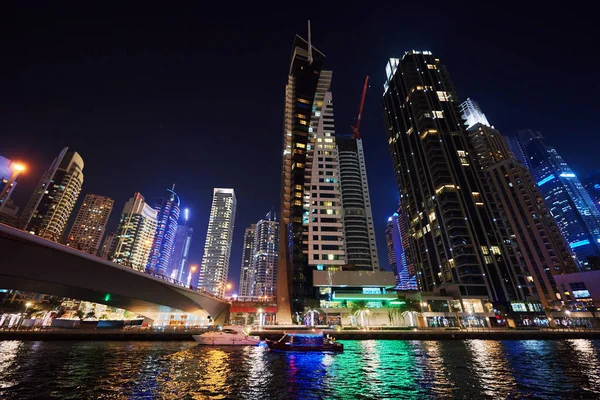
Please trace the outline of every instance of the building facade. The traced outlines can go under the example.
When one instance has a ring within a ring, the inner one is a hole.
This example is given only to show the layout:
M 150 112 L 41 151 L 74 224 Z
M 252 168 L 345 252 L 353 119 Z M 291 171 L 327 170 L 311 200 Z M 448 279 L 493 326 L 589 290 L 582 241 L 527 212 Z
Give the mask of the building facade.
M 600 212 L 587 192 L 575 174 L 554 148 L 546 145 L 543 134 L 529 130 L 519 132 L 518 138 L 512 139 L 513 150 L 522 163 L 529 168 L 541 193 L 570 249 L 576 256 L 582 270 L 587 270 L 597 266 L 600 255 Z
M 394 213 L 388 220 L 386 227 L 386 238 L 388 261 L 396 279 L 396 288 L 403 291 L 418 290 L 418 286 L 416 274 L 410 272 L 408 266 L 406 257 L 402 242 L 402 234 L 400 226 L 401 220 L 398 213 Z
M 250 296 L 255 297 L 265 297 L 272 298 L 276 293 L 276 281 L 278 261 L 279 243 L 279 222 L 277 221 L 273 212 L 269 212 L 265 217 L 257 222 L 255 230 L 254 239 L 252 263 L 250 279 L 251 291 Z
M 148 270 L 161 275 L 168 275 L 171 258 L 173 254 L 176 234 L 180 211 L 180 201 L 179 197 L 174 191 L 174 185 L 172 189 L 167 189 L 166 196 L 158 200 L 155 208 L 157 212 L 157 220 L 158 222 L 147 267 Z
M 173 254 L 171 258 L 168 274 L 171 278 L 175 279 L 180 282 L 185 282 L 189 269 L 189 253 L 194 229 L 186 224 L 189 222 L 185 219 L 184 224 L 178 226 L 175 236 Z
M 113 231 L 108 231 L 106 233 L 98 254 L 98 257 L 105 259 L 110 259 L 110 249 L 111 251 L 113 241 L 115 237 L 115 232 Z
M 228 274 L 236 210 L 236 198 L 234 189 L 215 188 L 213 192 L 213 197 L 202 263 L 199 276 L 198 287 L 216 296 L 223 297 L 225 292 Z
M 8 202 L 12 193 L 17 185 L 17 181 L 14 179 L 12 179 L 14 175 L 18 175 L 18 171 L 14 170 L 12 161 L 4 157 L 0 156 L 0 211 L 2 211 L 4 207 Z M 7 185 L 11 185 L 8 188 Z
M 457 296 L 466 301 L 473 299 L 488 299 L 495 303 L 507 304 L 514 299 L 525 299 L 525 294 L 519 283 L 517 273 L 509 260 L 503 239 L 496 230 L 490 213 L 481 200 L 482 184 L 469 151 L 468 137 L 461 118 L 455 92 L 446 69 L 432 53 L 427 51 L 408 51 L 401 59 L 391 58 L 387 64 L 383 98 L 384 118 L 388 131 L 388 140 L 400 196 L 400 213 L 406 217 L 408 246 L 413 253 L 416 272 L 422 290 L 443 295 Z
M 342 197 L 343 226 L 346 262 L 362 269 L 375 271 L 379 270 L 379 261 L 377 252 L 375 235 L 363 145 L 362 138 L 351 136 L 336 136 L 337 145 Z
M 556 285 L 554 277 L 566 273 L 574 273 L 577 269 L 574 259 L 528 169 L 516 160 L 510 151 L 507 140 L 496 130 L 479 122 L 468 129 L 475 161 L 484 177 L 482 200 L 490 210 L 501 236 L 510 242 L 510 246 L 506 246 L 508 251 L 506 255 L 519 270 L 518 276 L 520 288 L 524 288 L 527 300 L 538 300 L 546 307 L 550 307 L 564 298 L 561 291 Z
M 252 270 L 253 266 L 255 236 L 256 228 L 256 224 L 252 224 L 250 227 L 246 228 L 244 235 L 242 254 L 242 260 L 240 272 L 239 296 L 248 298 L 252 296 L 253 288 L 252 276 L 254 275 Z
M 64 233 L 69 218 L 80 193 L 84 178 L 83 174 L 84 162 L 79 154 L 64 148 L 49 168 L 43 175 L 23 212 L 22 221 L 28 232 L 53 241 L 59 241 Z
M 68 235 L 66 245 L 76 249 L 93 255 L 97 255 L 101 243 L 105 232 L 106 226 L 112 210 L 114 202 L 111 198 L 88 193 L 80 207 L 75 220 Z
M 139 271 L 144 271 L 149 259 L 158 223 L 157 217 L 158 211 L 149 206 L 142 195 L 136 192 L 133 197 L 128 200 L 123 209 L 115 236 L 112 242 L 112 247 L 110 253 L 110 259 L 119 264 L 133 268 Z

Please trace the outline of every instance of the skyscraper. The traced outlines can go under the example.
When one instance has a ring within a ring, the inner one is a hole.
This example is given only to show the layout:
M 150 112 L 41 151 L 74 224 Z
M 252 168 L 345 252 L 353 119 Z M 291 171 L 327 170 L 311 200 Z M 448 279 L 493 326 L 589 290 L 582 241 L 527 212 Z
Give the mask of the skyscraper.
M 254 274 L 252 270 L 253 266 L 255 236 L 256 228 L 256 224 L 252 224 L 250 227 L 246 228 L 244 235 L 242 254 L 242 260 L 240 274 L 239 296 L 246 297 L 251 297 L 253 292 L 253 284 L 252 277 Z
M 105 236 L 99 251 L 98 253 L 98 257 L 105 259 L 110 259 L 110 249 L 111 251 L 113 241 L 115 237 L 115 232 L 113 231 L 108 231 Z
M 266 296 L 269 297 L 275 296 L 276 290 L 276 283 L 279 243 L 278 230 L 279 232 L 279 222 L 277 221 L 273 212 L 269 212 L 266 216 L 257 222 L 254 238 L 253 255 L 250 281 L 252 282 L 252 291 L 250 295 L 256 297 Z
M 11 179 L 15 173 L 12 161 L 1 156 L 0 157 L 0 212 L 8 201 L 17 184 L 16 180 L 11 181 Z M 10 184 L 10 188 L 6 186 Z
M 371 205 L 363 146 L 361 137 L 346 136 L 336 136 L 337 145 L 342 196 L 342 202 L 345 250 L 347 264 L 355 265 L 360 269 L 378 271 L 379 267 L 379 262 L 376 245 Z
M 501 236 L 505 238 L 506 247 L 508 252 L 505 257 L 509 258 L 518 270 L 519 285 L 525 292 L 526 298 L 540 300 L 544 306 L 551 307 L 555 301 L 562 298 L 562 290 L 557 288 L 553 276 L 565 273 L 576 272 L 576 266 L 568 248 L 528 169 L 517 161 L 513 156 L 504 137 L 495 129 L 478 122 L 468 129 L 475 161 L 483 177 L 483 193 L 480 201 L 484 202 L 490 210 Z
M 158 222 L 157 217 L 158 211 L 149 206 L 142 195 L 136 192 L 128 201 L 125 205 L 121 215 L 116 234 L 112 242 L 112 247 L 110 253 L 110 258 L 112 261 L 122 265 L 128 266 L 140 271 L 144 271 L 149 259 L 152 246 L 155 235 Z
M 64 148 L 48 169 L 43 175 L 34 192 L 23 212 L 22 219 L 27 231 L 33 234 L 55 241 L 59 241 L 65 230 L 69 218 L 79 195 L 83 181 L 83 174 L 84 162 L 79 154 Z
M 236 211 L 236 197 L 233 189 L 214 188 L 213 197 L 202 263 L 199 276 L 198 287 L 203 289 L 212 294 L 223 297 L 227 280 Z
M 168 273 L 169 276 L 181 282 L 184 282 L 189 271 L 188 259 L 192 236 L 194 231 L 192 227 L 188 226 L 189 216 L 189 209 L 184 210 L 183 224 L 178 225 L 175 237 L 173 254 L 171 258 Z
M 282 324 L 291 323 L 291 312 L 304 312 L 306 299 L 316 299 L 316 291 L 312 284 L 313 270 L 324 269 L 341 269 L 346 262 L 341 209 L 342 210 L 337 149 L 334 126 L 332 96 L 330 90 L 332 71 L 321 70 L 325 55 L 310 44 L 310 31 L 309 27 L 309 42 L 297 35 L 294 41 L 286 91 L 286 98 L 284 120 L 280 236 L 277 283 L 278 321 Z
M 394 213 L 388 220 L 386 227 L 386 240 L 388 255 L 388 260 L 396 279 L 396 288 L 399 290 L 418 290 L 416 275 L 409 271 L 405 254 L 402 242 L 402 235 L 400 227 L 400 219 L 398 213 Z
M 87 194 L 82 205 L 80 207 L 75 220 L 67 237 L 67 245 L 90 254 L 96 255 L 99 249 L 114 202 L 111 198 L 106 197 L 93 194 Z
M 383 98 L 385 122 L 388 130 L 388 139 L 400 196 L 400 213 L 405 216 L 408 226 L 406 235 L 413 254 L 419 280 L 423 290 L 460 297 L 465 301 L 471 296 L 486 296 L 493 302 L 506 304 L 513 299 L 525 299 L 515 271 L 507 257 L 504 241 L 496 232 L 490 213 L 481 200 L 482 184 L 469 153 L 469 145 L 453 87 L 448 74 L 437 58 L 427 51 L 408 51 L 401 59 L 391 58 L 387 64 Z
M 554 148 L 546 145 L 543 135 L 539 132 L 526 130 L 520 131 L 518 137 L 511 140 L 515 154 L 529 169 L 562 234 L 584 270 L 590 268 L 592 264 L 597 265 L 596 259 L 600 256 L 600 212 L 587 192 L 575 174 Z
M 167 189 L 167 195 L 157 201 L 155 208 L 157 211 L 157 218 L 158 222 L 148 263 L 147 269 L 156 273 L 163 275 L 168 275 L 170 262 L 174 249 L 175 238 L 180 211 L 180 200 L 178 196 L 174 191 L 174 184 L 172 189 Z

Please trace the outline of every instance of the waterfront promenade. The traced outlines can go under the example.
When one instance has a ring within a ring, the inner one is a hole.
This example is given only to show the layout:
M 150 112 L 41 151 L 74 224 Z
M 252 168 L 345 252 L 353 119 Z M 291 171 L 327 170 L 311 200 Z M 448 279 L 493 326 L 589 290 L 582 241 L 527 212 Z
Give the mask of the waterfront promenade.
M 547 340 L 570 339 L 600 339 L 600 329 L 580 328 L 567 328 L 528 330 L 496 328 L 471 328 L 456 330 L 416 328 L 412 330 L 387 330 L 383 329 L 365 330 L 324 330 L 324 332 L 339 340 L 459 340 L 474 339 L 497 340 Z M 124 341 L 188 341 L 193 340 L 192 335 L 203 333 L 202 329 L 165 328 L 161 329 L 75 329 L 45 328 L 44 329 L 14 330 L 0 330 L 0 340 L 84 340 L 101 341 L 105 340 Z M 258 335 L 263 339 L 279 339 L 286 332 L 292 331 L 293 327 L 285 330 L 254 330 L 251 334 Z

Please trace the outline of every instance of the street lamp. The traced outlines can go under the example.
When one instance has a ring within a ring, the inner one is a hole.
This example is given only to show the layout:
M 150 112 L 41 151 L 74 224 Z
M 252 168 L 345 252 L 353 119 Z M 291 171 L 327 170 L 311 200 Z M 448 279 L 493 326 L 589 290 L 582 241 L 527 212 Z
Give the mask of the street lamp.
M 192 265 L 188 274 L 186 285 L 186 286 L 190 286 L 191 284 L 191 279 L 192 275 L 197 269 L 197 265 Z
M 25 166 L 21 164 L 16 163 L 12 163 L 11 167 L 12 167 L 13 172 L 11 176 L 0 193 L 0 201 L 3 199 L 6 194 L 10 189 L 15 179 L 18 177 L 19 173 L 25 170 Z M 0 211 L 2 210 L 4 206 L 7 201 L 2 201 L 0 204 Z

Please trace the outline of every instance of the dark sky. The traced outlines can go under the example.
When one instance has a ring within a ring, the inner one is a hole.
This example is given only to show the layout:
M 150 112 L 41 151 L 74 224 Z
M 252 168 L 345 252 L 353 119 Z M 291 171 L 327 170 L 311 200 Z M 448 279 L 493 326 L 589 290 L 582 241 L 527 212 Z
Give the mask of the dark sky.
M 431 49 L 449 69 L 460 99 L 470 96 L 478 101 L 492 124 L 504 134 L 511 135 L 521 128 L 539 129 L 578 173 L 600 168 L 597 150 L 599 143 L 600 90 L 597 22 L 591 9 L 563 2 L 555 9 L 549 3 L 459 2 L 436 3 L 431 1 L 417 7 L 404 2 L 353 3 L 313 2 L 291 11 L 282 6 L 259 8 L 254 1 L 242 7 L 227 1 L 221 9 L 207 7 L 203 1 L 193 8 L 183 3 L 152 8 L 146 3 L 125 6 L 115 2 L 61 2 L 60 8 L 45 6 L 18 9 L 17 1 L 0 9 L 0 155 L 25 162 L 31 168 L 21 177 L 13 198 L 23 206 L 44 169 L 65 145 L 79 152 L 85 161 L 83 192 L 112 196 L 116 202 L 109 228 L 114 229 L 125 201 L 137 190 L 152 201 L 174 182 L 184 205 L 190 208 L 195 233 L 191 260 L 197 264 L 201 260 L 213 187 L 234 187 L 239 201 L 229 277 L 238 286 L 243 230 L 273 207 L 279 209 L 283 100 L 294 34 L 306 35 L 306 21 L 311 18 L 313 45 L 327 55 L 326 68 L 333 70 L 333 91 L 337 132 L 347 132 L 355 116 L 365 75 L 372 75 L 362 126 L 380 257 L 386 267 L 384 228 L 388 216 L 394 211 L 398 200 L 382 117 L 381 100 L 385 64 L 388 57 L 400 57 L 409 49 Z

